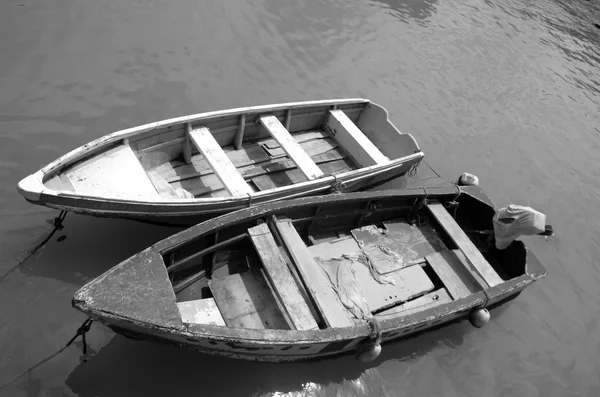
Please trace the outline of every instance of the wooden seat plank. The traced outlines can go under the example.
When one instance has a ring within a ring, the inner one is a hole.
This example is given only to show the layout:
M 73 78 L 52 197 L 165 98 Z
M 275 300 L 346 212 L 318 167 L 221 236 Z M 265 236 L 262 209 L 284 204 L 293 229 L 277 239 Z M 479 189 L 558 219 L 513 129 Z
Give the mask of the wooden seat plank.
M 326 127 L 334 138 L 354 160 L 362 167 L 380 164 L 384 164 L 390 161 L 347 116 L 342 110 L 330 110 Z
M 290 220 L 279 220 L 274 223 L 280 235 L 306 286 L 325 322 L 328 327 L 347 327 L 353 325 L 348 312 L 333 289 L 324 270 L 316 263 L 302 239 L 292 224 Z
M 310 180 L 318 178 L 325 175 L 310 157 L 294 139 L 281 123 L 275 116 L 260 116 L 260 122 L 270 134 L 279 144 L 296 164 L 306 177 Z
M 465 268 L 463 264 L 457 256 L 451 250 L 446 250 L 441 252 L 437 252 L 426 256 L 425 258 L 427 262 L 438 276 L 454 300 L 465 297 L 482 289 L 473 277 Z
M 446 231 L 457 246 L 465 255 L 468 261 L 474 269 L 485 281 L 491 287 L 504 282 L 502 279 L 484 257 L 462 229 L 452 217 L 441 203 L 435 203 L 433 204 L 428 204 L 428 208 L 440 224 Z
M 267 224 L 264 223 L 248 229 L 251 240 L 257 251 L 266 271 L 267 279 L 274 294 L 279 300 L 290 321 L 292 329 L 302 330 L 317 329 L 318 325 L 300 291 L 283 256 L 272 235 Z
M 195 145 L 205 158 L 225 188 L 232 196 L 248 194 L 252 192 L 250 188 L 226 154 L 215 139 L 208 128 L 201 127 L 190 131 L 189 135 Z
M 249 271 L 231 275 L 221 278 L 208 280 L 208 284 L 217 305 L 227 326 L 235 328 L 266 329 L 290 329 L 281 312 L 274 297 L 261 274 Z

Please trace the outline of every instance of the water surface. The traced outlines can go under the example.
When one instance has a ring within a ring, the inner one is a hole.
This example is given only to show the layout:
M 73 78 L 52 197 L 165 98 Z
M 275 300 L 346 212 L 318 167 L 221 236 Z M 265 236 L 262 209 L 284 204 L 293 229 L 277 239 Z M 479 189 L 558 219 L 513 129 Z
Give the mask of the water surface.
M 379 360 L 366 366 L 347 356 L 319 362 L 281 365 L 239 362 L 126 339 L 95 323 L 88 337 L 92 351 L 90 361 L 81 362 L 80 342 L 1 392 L 5 396 L 148 396 L 152 395 L 351 396 L 575 396 L 600 394 L 600 274 L 596 260 L 600 255 L 600 106 L 599 39 L 600 7 L 597 2 L 557 0 L 521 1 L 314 0 L 192 1 L 113 0 L 45 1 L 9 0 L 0 5 L 0 268 L 6 272 L 48 234 L 55 211 L 27 204 L 16 192 L 16 182 L 69 150 L 112 131 L 169 117 L 225 108 L 289 101 L 364 96 L 388 108 L 392 121 L 404 132 L 412 133 L 425 151 L 428 163 L 450 180 L 467 170 L 478 175 L 484 188 L 499 207 L 510 203 L 530 205 L 547 214 L 558 235 L 547 241 L 537 237 L 524 239 L 550 272 L 508 305 L 493 312 L 491 322 L 479 331 L 465 322 L 385 346 Z M 0 284 L 0 385 L 65 345 L 85 317 L 70 307 L 71 295 L 87 281 L 177 229 L 71 215 L 49 243 Z

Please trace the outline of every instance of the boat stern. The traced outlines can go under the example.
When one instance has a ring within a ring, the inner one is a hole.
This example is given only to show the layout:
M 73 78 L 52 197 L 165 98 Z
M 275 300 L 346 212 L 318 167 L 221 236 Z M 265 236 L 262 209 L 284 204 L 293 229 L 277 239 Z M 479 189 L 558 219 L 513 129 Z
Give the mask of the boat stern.
M 29 175 L 18 182 L 17 188 L 18 192 L 28 201 L 33 203 L 37 203 L 40 201 L 40 197 L 45 187 L 42 181 L 43 173 L 40 171 L 36 172 L 36 173 Z

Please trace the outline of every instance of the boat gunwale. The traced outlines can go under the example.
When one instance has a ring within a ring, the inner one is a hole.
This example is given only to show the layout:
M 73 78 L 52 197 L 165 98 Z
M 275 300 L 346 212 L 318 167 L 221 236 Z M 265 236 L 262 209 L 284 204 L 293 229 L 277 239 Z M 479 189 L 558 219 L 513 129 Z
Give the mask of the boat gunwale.
M 225 109 L 205 112 L 171 118 L 157 121 L 113 132 L 98 138 L 74 149 L 40 169 L 44 177 L 56 171 L 61 167 L 69 164 L 69 162 L 77 161 L 82 156 L 93 150 L 108 144 L 156 129 L 179 124 L 191 123 L 204 119 L 215 117 L 229 117 L 256 112 L 285 110 L 289 108 L 294 109 L 299 109 L 317 106 L 327 106 L 357 104 L 367 104 L 372 102 L 364 98 L 347 98 L 345 99 L 335 99 L 308 101 L 293 102 L 276 104 L 271 104 Z

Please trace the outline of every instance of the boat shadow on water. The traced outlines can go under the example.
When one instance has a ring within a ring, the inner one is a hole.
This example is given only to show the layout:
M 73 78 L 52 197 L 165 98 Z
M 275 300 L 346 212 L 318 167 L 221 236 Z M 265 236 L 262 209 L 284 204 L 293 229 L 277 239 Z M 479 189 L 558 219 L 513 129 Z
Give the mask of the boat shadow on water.
M 124 396 L 170 395 L 174 396 L 195 394 L 228 396 L 243 395 L 269 395 L 276 392 L 285 393 L 301 391 L 308 383 L 323 386 L 332 383 L 352 382 L 359 379 L 368 371 L 394 361 L 407 362 L 418 360 L 440 346 L 459 347 L 469 333 L 475 331 L 465 320 L 431 331 L 385 344 L 379 359 L 368 364 L 363 364 L 350 354 L 317 360 L 291 363 L 265 363 L 239 360 L 209 355 L 159 344 L 130 340 L 121 336 L 116 336 L 87 361 L 80 364 L 71 372 L 65 383 L 73 392 L 82 397 L 99 395 Z

